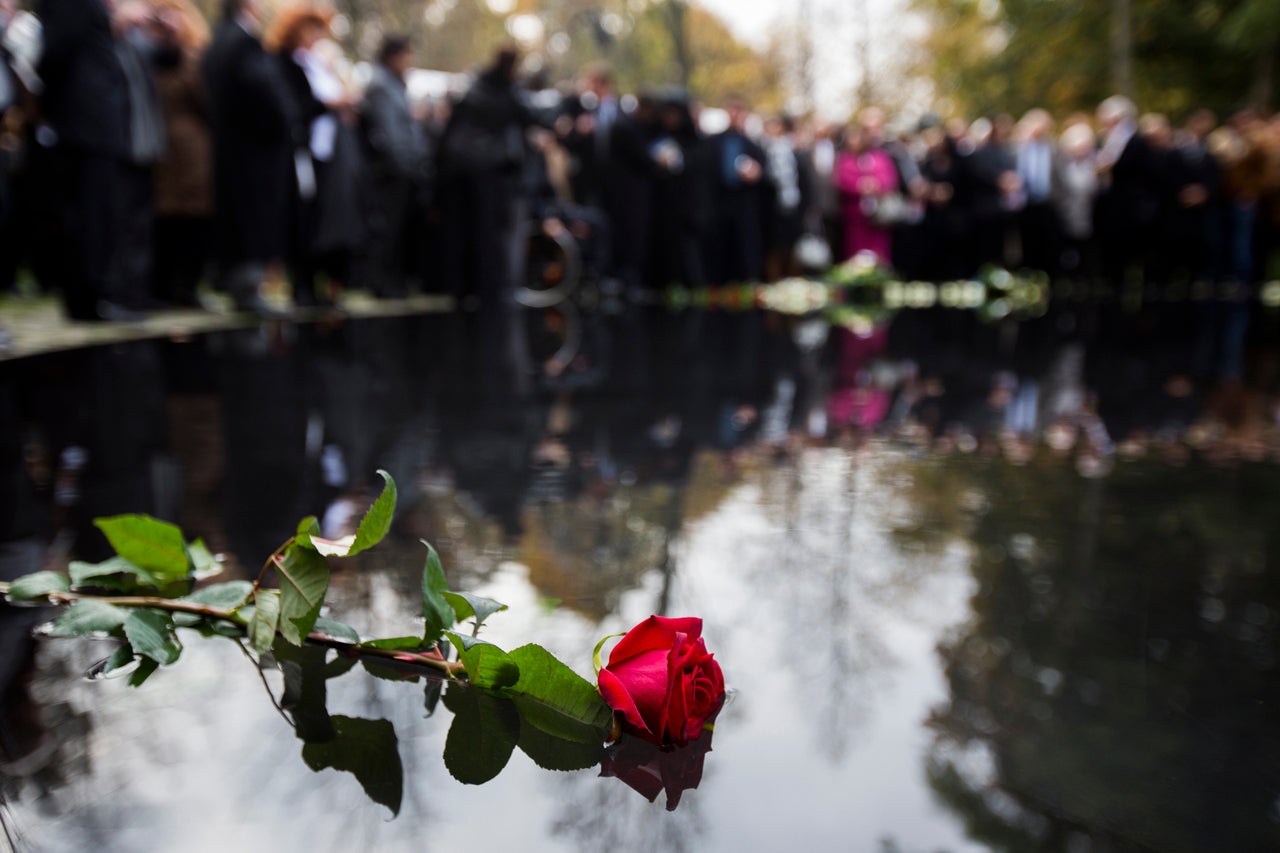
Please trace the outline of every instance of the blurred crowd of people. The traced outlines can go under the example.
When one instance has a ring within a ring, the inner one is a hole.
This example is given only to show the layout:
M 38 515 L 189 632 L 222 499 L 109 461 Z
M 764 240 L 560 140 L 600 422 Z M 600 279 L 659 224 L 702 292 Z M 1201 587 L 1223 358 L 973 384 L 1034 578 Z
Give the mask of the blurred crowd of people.
M 11 290 L 18 268 L 29 269 L 43 288 L 60 291 L 73 319 L 127 320 L 156 305 L 199 305 L 202 282 L 211 281 L 242 309 L 271 313 L 260 287 L 285 272 L 296 304 L 333 303 L 344 288 L 359 287 L 390 298 L 420 289 L 501 302 L 527 276 L 529 238 L 572 236 L 585 271 L 625 291 L 776 279 L 868 252 L 910 279 L 947 280 L 970 276 L 986 265 L 1042 270 L 1052 277 L 1158 287 L 1181 282 L 1247 288 L 1257 280 L 1280 231 L 1280 122 L 1243 109 L 1221 126 L 1209 111 L 1193 111 L 1179 127 L 1117 95 L 1089 114 L 1057 121 L 1043 110 L 970 122 L 928 114 L 907 124 L 867 107 L 846 127 L 753 112 L 741 98 L 705 109 L 674 88 L 620 95 L 607 65 L 595 65 L 558 89 L 522 74 L 516 50 L 502 49 L 462 93 L 432 101 L 410 97 L 416 45 L 389 35 L 371 64 L 351 62 L 331 31 L 334 9 L 311 3 L 286 4 L 267 19 L 262 0 L 228 0 L 213 30 L 188 0 L 46 0 L 23 22 L 13 0 L 0 0 L 5 66 L 0 76 L 3 141 L 0 147 L 0 286 Z M 42 49 L 33 57 L 13 29 L 37 19 Z M 1242 299 L 1229 336 L 1240 348 L 1248 310 Z M 1225 357 L 1224 374 L 1238 373 L 1239 353 Z

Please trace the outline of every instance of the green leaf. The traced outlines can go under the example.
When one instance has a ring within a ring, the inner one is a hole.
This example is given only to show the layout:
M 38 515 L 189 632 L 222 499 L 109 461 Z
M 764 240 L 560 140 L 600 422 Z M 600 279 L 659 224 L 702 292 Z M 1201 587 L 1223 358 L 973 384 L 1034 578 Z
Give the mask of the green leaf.
M 428 554 L 424 569 L 422 584 L 423 602 L 423 613 L 425 621 L 424 639 L 428 643 L 432 643 L 439 639 L 444 630 L 452 626 L 456 620 L 454 611 L 444 595 L 447 590 L 447 582 L 442 565 L 437 552 L 429 543 L 423 540 L 428 550 Z
M 198 539 L 187 544 L 187 553 L 193 567 L 193 577 L 197 580 L 202 580 L 219 575 L 223 570 L 223 565 L 207 547 L 203 541 Z
M 309 768 L 315 771 L 328 768 L 353 774 L 370 799 L 390 809 L 393 815 L 398 815 L 403 795 L 403 769 L 398 750 L 398 742 L 393 724 L 386 720 L 372 720 L 335 715 L 331 719 L 336 736 L 324 743 L 308 743 L 303 746 L 302 757 Z
M 53 637 L 72 637 L 98 633 L 110 632 L 123 626 L 129 615 L 126 609 L 90 599 L 84 599 L 76 602 L 50 624 L 47 634 Z
M 508 606 L 492 599 L 467 593 L 445 591 L 443 595 L 451 606 L 459 622 L 468 619 L 474 619 L 478 625 L 482 625 L 490 615 L 508 609 Z
M 280 581 L 280 609 L 279 630 L 286 640 L 295 645 L 301 645 L 318 618 L 329 583 L 329 569 L 325 558 L 315 551 L 295 544 L 289 547 L 277 564 Z
M 199 604 L 221 610 L 234 610 L 246 602 L 252 593 L 253 587 L 250 582 L 242 580 L 236 580 L 212 585 L 198 590 L 179 600 Z
M 181 612 L 172 612 L 171 619 L 175 627 L 184 628 L 199 628 L 203 626 L 207 628 L 206 618 L 197 614 Z
M 418 651 L 426 648 L 430 648 L 432 644 L 425 642 L 420 636 L 388 638 L 365 641 L 360 643 L 361 648 L 373 648 L 387 650 L 401 650 Z
M 448 733 L 443 756 L 446 768 L 453 777 L 464 784 L 482 784 L 496 777 L 506 765 L 519 739 L 520 716 L 512 702 L 453 682 L 445 692 L 443 703 L 455 716 Z
M 271 649 L 274 642 L 279 621 L 280 609 L 280 594 L 278 590 L 259 590 L 255 597 L 255 609 L 249 625 L 249 638 L 251 647 L 260 655 Z
M 297 736 L 306 743 L 323 743 L 333 739 L 335 732 L 327 708 L 328 650 L 314 645 L 292 646 L 280 639 L 272 649 L 284 677 L 284 689 L 280 704 L 291 714 Z
M 429 718 L 433 716 L 442 696 L 445 680 L 433 678 L 425 678 L 424 695 L 424 705 L 425 717 Z
M 41 571 L 17 578 L 10 585 L 7 597 L 9 601 L 20 601 L 44 598 L 50 593 L 57 592 L 69 592 L 70 584 L 68 578 L 62 574 L 50 571 Z
M 613 722 L 613 712 L 600 697 L 596 688 L 540 646 L 526 645 L 511 651 L 508 656 L 519 666 L 520 681 L 503 692 L 516 702 L 522 716 L 532 725 L 551 735 L 580 743 L 602 743 L 609 735 Z
M 157 588 L 163 584 L 154 574 L 123 557 L 118 556 L 96 564 L 74 561 L 68 567 L 73 587 L 87 586 L 103 586 L 119 589 L 129 589 L 138 584 Z M 123 578 L 134 577 L 134 582 L 122 582 Z
M 319 536 L 320 532 L 320 528 L 318 520 L 315 516 L 308 516 L 300 521 L 296 529 L 295 542 L 304 546 L 310 547 L 310 539 L 314 536 Z
M 397 490 L 394 480 L 388 472 L 380 469 L 376 472 L 386 481 L 383 491 L 364 516 L 356 532 L 355 538 L 348 555 L 354 555 L 375 545 L 383 539 L 389 531 L 393 520 L 397 497 Z
M 159 665 L 155 660 L 149 657 L 142 657 L 137 668 L 133 673 L 129 679 L 128 684 L 134 687 L 139 687 L 158 669 Z
M 177 661 L 182 651 L 167 614 L 163 611 L 147 609 L 139 609 L 130 613 L 124 624 L 124 633 L 129 642 L 137 653 L 164 665 L 168 665 Z
M 210 619 L 196 626 L 203 637 L 231 637 L 239 639 L 246 635 L 247 625 L 221 619 Z M 192 627 L 181 624 L 175 617 L 174 623 L 176 627 Z
M 108 658 L 99 671 L 101 675 L 105 675 L 122 668 L 132 663 L 136 656 L 134 651 L 130 644 L 126 643 L 122 645 Z
M 559 771 L 569 771 L 586 769 L 594 766 L 600 762 L 604 749 L 602 742 L 582 743 L 557 737 L 546 732 L 531 723 L 522 714 L 518 746 L 536 764 L 543 769 Z
M 519 667 L 507 654 L 496 645 L 452 632 L 445 633 L 458 652 L 460 661 L 464 664 L 471 685 L 483 690 L 496 690 L 514 685 L 519 681 L 521 673 Z
M 422 672 L 399 668 L 394 662 L 382 662 L 367 658 L 362 658 L 360 662 L 364 669 L 371 675 L 382 680 L 397 682 L 418 682 Z
M 157 581 L 157 586 L 185 578 L 192 568 L 181 531 L 177 526 L 145 515 L 122 515 L 94 520 L 95 525 L 101 529 L 118 555 L 151 573 Z
M 321 633 L 331 638 L 355 644 L 360 642 L 359 635 L 354 628 L 341 622 L 323 617 L 318 617 L 315 622 L 312 631 Z
M 98 661 L 87 670 L 86 676 L 90 678 L 101 678 L 132 663 L 135 659 L 135 655 L 131 646 L 126 642 L 119 645 L 110 656 Z

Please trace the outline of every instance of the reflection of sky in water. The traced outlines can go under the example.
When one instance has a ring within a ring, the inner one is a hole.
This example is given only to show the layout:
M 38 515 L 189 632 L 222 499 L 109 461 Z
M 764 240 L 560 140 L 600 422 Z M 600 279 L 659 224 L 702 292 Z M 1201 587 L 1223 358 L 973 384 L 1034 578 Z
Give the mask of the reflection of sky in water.
M 711 511 L 682 527 L 674 543 L 669 613 L 702 615 L 709 644 L 724 667 L 734 698 L 720 718 L 702 786 L 671 813 L 592 771 L 557 773 L 540 770 L 518 750 L 500 777 L 481 787 L 465 787 L 450 779 L 440 758 L 450 717 L 445 709 L 423 721 L 422 686 L 383 682 L 356 672 L 328 682 L 330 713 L 392 720 L 405 770 L 405 797 L 398 819 L 367 799 L 352 776 L 329 770 L 313 775 L 299 758 L 301 744 L 267 701 L 254 670 L 230 644 L 187 636 L 185 660 L 136 691 L 117 681 L 87 683 L 77 677 L 95 653 L 84 643 L 46 643 L 39 695 L 64 738 L 61 780 L 41 777 L 23 784 L 13 809 L 17 828 L 33 850 L 407 850 L 496 848 L 502 843 L 519 850 L 870 850 L 889 837 L 904 850 L 973 850 L 956 819 L 933 802 L 923 767 L 930 736 L 921 723 L 946 694 L 935 647 L 944 630 L 962 619 L 969 590 L 964 549 L 917 557 L 895 547 L 886 531 L 907 500 L 891 472 L 905 460 L 893 452 L 854 455 L 840 450 L 810 450 L 793 463 L 748 472 Z M 590 672 L 590 650 L 600 635 L 628 627 L 655 610 L 665 579 L 657 570 L 622 595 L 617 610 L 600 626 L 567 609 L 547 612 L 522 563 L 506 562 L 477 589 L 512 605 L 494 619 L 486 637 L 506 647 L 537 641 L 584 674 Z M 400 597 L 384 575 L 338 575 L 331 598 L 336 614 L 371 634 L 410 629 L 417 601 Z M 78 714 L 89 714 L 88 741 L 79 736 Z

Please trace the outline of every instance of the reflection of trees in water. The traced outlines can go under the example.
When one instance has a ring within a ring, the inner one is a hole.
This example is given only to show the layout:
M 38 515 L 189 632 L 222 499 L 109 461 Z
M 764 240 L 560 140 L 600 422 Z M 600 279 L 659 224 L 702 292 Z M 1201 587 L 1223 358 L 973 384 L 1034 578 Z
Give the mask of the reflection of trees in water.
M 887 632 L 916 606 L 930 578 L 937 574 L 937 563 L 905 559 L 887 548 L 883 531 L 900 486 L 896 472 L 901 462 L 891 453 L 870 454 L 828 449 L 807 451 L 758 475 L 759 501 L 767 516 L 779 526 L 777 543 L 767 549 L 768 558 L 750 566 L 750 580 L 777 597 L 777 613 L 790 614 L 786 641 L 797 650 L 788 668 L 794 689 L 804 694 L 804 706 L 817 709 L 823 750 L 832 762 L 840 762 L 874 705 L 873 696 L 888 684 L 895 664 Z
M 954 495 L 977 489 L 987 500 L 969 530 L 975 591 L 971 621 L 940 646 L 951 696 L 931 717 L 937 736 L 927 767 L 934 791 L 965 820 L 970 836 L 1002 850 L 1262 850 L 1280 845 L 1275 809 L 1280 786 L 1280 729 L 1273 714 L 1279 695 L 1276 618 L 1280 615 L 1280 533 L 1274 525 L 1280 493 L 1269 465 L 1228 471 L 1124 465 L 1105 480 L 1083 481 L 1064 465 L 1049 462 L 1016 469 L 1001 463 L 961 462 L 948 467 L 937 485 Z M 935 524 L 925 505 L 920 526 Z
M 701 849 L 700 838 L 706 824 L 698 797 L 685 797 L 675 812 L 666 812 L 662 796 L 652 804 L 618 780 L 601 780 L 587 774 L 556 776 L 561 806 L 550 828 L 553 834 L 570 838 L 579 850 L 589 853 L 608 851 L 612 853 L 640 853 L 650 851 L 684 853 Z
M 681 491 L 666 486 L 623 488 L 601 500 L 586 495 L 574 500 L 540 504 L 525 513 L 525 532 L 520 544 L 520 558 L 528 567 L 530 581 L 546 596 L 553 597 L 597 620 L 615 612 L 620 594 L 636 586 L 647 573 L 659 567 L 679 520 Z

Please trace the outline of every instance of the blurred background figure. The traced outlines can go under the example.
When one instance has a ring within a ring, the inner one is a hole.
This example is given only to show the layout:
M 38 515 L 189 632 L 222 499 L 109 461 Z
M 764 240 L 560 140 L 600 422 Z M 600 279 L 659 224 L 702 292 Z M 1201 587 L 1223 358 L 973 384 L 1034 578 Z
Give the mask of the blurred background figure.
M 276 64 L 264 50 L 260 38 L 264 12 L 261 0 L 226 0 L 223 17 L 203 61 L 203 72 L 210 99 L 210 117 L 214 143 L 215 241 L 219 280 L 239 310 L 272 313 L 259 292 L 269 264 L 283 257 L 290 184 L 294 172 L 292 111 Z
M 707 153 L 715 176 L 712 186 L 713 229 L 710 235 L 712 248 L 708 258 L 709 282 L 716 284 L 762 280 L 764 274 L 765 242 L 764 229 L 772 194 L 765 170 L 767 157 L 763 149 L 747 133 L 747 122 L 751 115 L 748 104 L 739 97 L 731 97 L 724 106 L 729 118 L 729 127 L 709 140 Z
M 772 212 L 769 222 L 766 280 L 775 281 L 796 271 L 793 257 L 795 246 L 804 230 L 806 217 L 812 204 L 813 182 L 811 161 L 799 150 L 795 135 L 795 121 L 789 116 L 779 115 L 768 118 L 764 124 L 764 147 L 767 159 L 767 171 L 774 195 L 770 208 Z
M 1157 211 L 1157 202 L 1154 196 L 1153 157 L 1148 143 L 1138 131 L 1136 107 L 1127 97 L 1113 96 L 1099 104 L 1097 118 L 1104 140 L 1095 160 L 1100 180 L 1095 220 L 1103 272 L 1109 282 L 1117 288 L 1124 284 L 1128 271 L 1145 260 Z
M 1060 258 L 1060 227 L 1052 200 L 1054 195 L 1057 152 L 1053 140 L 1053 120 L 1046 110 L 1033 109 L 1023 117 L 1017 130 L 1016 169 L 1024 194 L 1024 205 L 1017 215 L 1018 233 L 1020 240 L 1020 266 L 1046 272 L 1052 275 L 1057 274 Z
M 40 106 L 44 124 L 36 138 L 56 156 L 58 186 L 48 188 L 61 199 L 61 244 L 64 249 L 56 276 L 68 317 L 78 320 L 135 320 L 141 293 L 126 289 L 132 284 L 115 278 L 125 208 L 120 205 L 124 165 L 133 155 L 129 105 L 129 83 L 120 61 L 109 8 L 105 0 L 43 0 L 35 7 L 43 25 L 43 50 L 37 72 L 43 84 Z
M 116 51 L 126 82 L 128 101 L 128 152 L 122 163 L 119 182 L 120 239 L 112 275 L 135 307 L 156 308 L 150 295 L 154 273 L 154 236 L 156 218 L 155 169 L 165 152 L 167 144 L 164 120 L 153 68 L 160 52 L 174 49 L 177 43 L 177 20 L 171 15 L 161 15 L 148 0 L 124 0 L 115 6 L 113 25 L 117 36 Z
M 355 129 L 355 101 L 333 60 L 333 54 L 320 47 L 331 34 L 329 25 L 335 14 L 331 7 L 309 3 L 294 3 L 277 11 L 263 44 L 274 55 L 288 100 L 296 166 L 287 258 L 295 303 L 302 305 L 333 304 L 344 287 L 352 281 L 357 248 L 363 244 L 362 161 Z
M 1095 160 L 1095 142 L 1093 130 L 1087 123 L 1075 123 L 1066 128 L 1060 138 L 1055 184 L 1054 205 L 1061 224 L 1064 244 L 1060 268 L 1064 274 L 1077 278 L 1090 277 L 1096 270 L 1096 260 L 1092 242 L 1094 234 L 1093 218 L 1095 202 L 1098 191 L 1098 175 Z
M 1017 213 L 1025 205 L 1025 196 L 1017 168 L 1017 154 L 1013 139 L 1014 121 L 1009 115 L 1001 114 L 990 120 L 980 119 L 971 126 L 974 148 L 969 158 L 969 173 L 971 178 L 973 231 L 972 266 L 977 269 L 987 265 L 1006 266 L 1009 232 Z
M 16 214 L 18 206 L 15 176 L 18 169 L 18 159 L 22 156 L 24 113 L 23 105 L 24 93 L 23 84 L 14 69 L 10 52 L 6 45 L 9 28 L 18 10 L 17 0 L 0 0 L 0 294 L 14 291 L 20 254 L 16 242 L 19 234 Z
M 863 252 L 870 252 L 882 263 L 889 264 L 891 256 L 891 226 L 899 219 L 895 208 L 902 203 L 897 170 L 890 155 L 878 146 L 883 130 L 883 115 L 877 110 L 865 110 L 856 123 L 846 131 L 843 149 L 837 157 L 835 175 L 836 185 L 842 195 L 844 227 L 843 254 L 846 259 Z
M 155 227 L 152 296 L 162 301 L 181 306 L 198 306 L 197 288 L 208 270 L 211 248 L 211 220 L 214 208 L 213 175 L 213 146 L 209 125 L 209 108 L 200 64 L 210 41 L 209 26 L 190 0 L 155 0 L 155 19 L 167 37 L 159 44 L 154 57 L 154 74 L 164 121 L 166 148 L 155 168 Z
M 392 35 L 384 39 L 359 109 L 368 152 L 371 219 L 367 276 L 370 288 L 376 296 L 397 297 L 407 294 L 410 273 L 408 245 L 413 238 L 409 231 L 413 207 L 427 190 L 427 144 L 423 129 L 411 113 L 405 79 L 414 59 L 412 46 L 407 37 Z
M 518 359 L 523 346 L 515 314 L 514 291 L 523 275 L 530 210 L 522 191 L 523 172 L 528 154 L 525 131 L 537 122 L 515 83 L 519 55 L 513 47 L 501 48 L 454 108 L 440 142 L 438 165 L 443 256 L 442 271 L 447 293 L 475 300 L 479 308 L 474 365 L 487 383 L 486 397 L 496 400 L 508 397 L 512 386 L 524 382 Z

